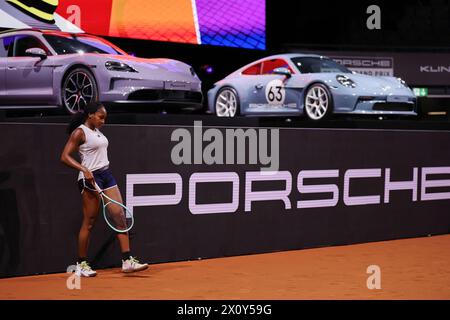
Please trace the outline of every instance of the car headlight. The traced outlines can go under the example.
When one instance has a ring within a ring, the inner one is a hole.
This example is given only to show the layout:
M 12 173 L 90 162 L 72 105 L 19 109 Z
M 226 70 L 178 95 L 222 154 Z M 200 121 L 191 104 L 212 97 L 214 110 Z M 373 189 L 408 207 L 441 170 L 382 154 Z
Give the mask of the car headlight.
M 407 88 L 409 88 L 409 87 L 406 82 L 402 79 L 401 78 L 397 78 L 397 81 L 403 86 Z
M 356 86 L 356 83 L 348 77 L 343 75 L 337 75 L 336 78 L 337 81 L 342 85 L 346 87 L 353 88 L 357 87 Z
M 138 72 L 138 71 L 134 69 L 134 68 L 124 63 L 115 61 L 107 61 L 105 64 L 106 69 L 112 71 L 131 72 Z

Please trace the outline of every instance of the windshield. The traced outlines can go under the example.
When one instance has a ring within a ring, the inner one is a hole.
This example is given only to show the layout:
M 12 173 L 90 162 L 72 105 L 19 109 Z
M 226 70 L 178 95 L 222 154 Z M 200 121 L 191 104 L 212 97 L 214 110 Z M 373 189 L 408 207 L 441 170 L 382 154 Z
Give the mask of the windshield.
M 58 55 L 68 54 L 85 53 L 111 54 L 122 55 L 127 54 L 117 47 L 107 41 L 103 39 L 91 36 L 83 35 L 78 36 L 74 35 L 62 35 L 44 34 L 44 37 L 49 43 Z
M 345 67 L 339 64 L 333 60 L 327 58 L 315 57 L 296 57 L 291 59 L 295 65 L 298 70 L 303 74 L 308 73 L 351 73 L 351 71 Z

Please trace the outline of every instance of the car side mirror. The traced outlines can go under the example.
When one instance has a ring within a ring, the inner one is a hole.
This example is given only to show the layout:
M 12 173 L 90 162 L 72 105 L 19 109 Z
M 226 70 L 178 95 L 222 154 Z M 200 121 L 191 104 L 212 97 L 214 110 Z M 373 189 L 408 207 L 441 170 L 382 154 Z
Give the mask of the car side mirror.
M 286 77 L 290 78 L 292 75 L 289 69 L 288 68 L 280 67 L 281 68 L 277 68 L 273 70 L 273 74 L 282 75 L 286 76 Z
M 43 49 L 39 48 L 30 48 L 25 51 L 25 52 L 27 56 L 36 57 L 41 58 L 39 59 L 43 60 L 47 58 L 47 54 L 46 53 Z

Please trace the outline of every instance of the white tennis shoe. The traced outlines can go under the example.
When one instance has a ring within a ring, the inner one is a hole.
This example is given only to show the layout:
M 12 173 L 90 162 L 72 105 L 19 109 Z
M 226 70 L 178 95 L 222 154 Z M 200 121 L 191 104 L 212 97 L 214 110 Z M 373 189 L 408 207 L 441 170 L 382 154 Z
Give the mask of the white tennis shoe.
M 122 272 L 126 273 L 130 273 L 144 270 L 148 268 L 148 264 L 144 263 L 144 264 L 139 263 L 139 261 L 135 258 L 131 256 L 130 257 L 130 258 L 126 260 L 122 260 Z
M 97 275 L 96 271 L 92 270 L 92 269 L 86 261 L 83 261 L 80 263 L 77 262 L 75 274 L 79 277 L 93 277 Z

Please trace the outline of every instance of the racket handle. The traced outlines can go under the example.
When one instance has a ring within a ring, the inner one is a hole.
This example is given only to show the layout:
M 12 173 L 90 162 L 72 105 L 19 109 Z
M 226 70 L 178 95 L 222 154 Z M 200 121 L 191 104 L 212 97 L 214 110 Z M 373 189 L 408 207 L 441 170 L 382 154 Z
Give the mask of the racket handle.
M 100 193 L 100 194 L 104 192 L 100 189 L 100 188 L 95 181 L 94 179 L 94 186 L 98 193 Z

